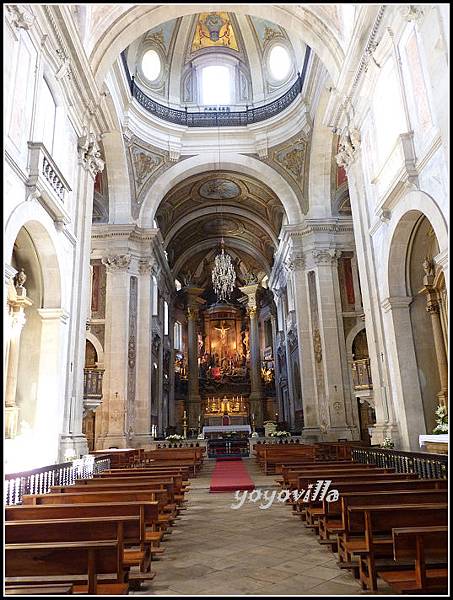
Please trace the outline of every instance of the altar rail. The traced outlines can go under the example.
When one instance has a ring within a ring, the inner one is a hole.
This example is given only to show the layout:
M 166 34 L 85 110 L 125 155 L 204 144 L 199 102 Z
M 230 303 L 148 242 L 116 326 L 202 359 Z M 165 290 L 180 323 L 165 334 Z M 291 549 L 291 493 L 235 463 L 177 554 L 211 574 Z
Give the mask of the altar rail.
M 87 456 L 70 462 L 47 466 L 28 471 L 10 474 L 5 475 L 4 501 L 6 505 L 14 505 L 21 504 L 23 495 L 34 494 L 42 494 L 49 493 L 51 486 L 66 485 L 70 485 L 74 484 L 76 479 L 87 479 L 102 471 L 110 468 L 110 460 L 101 457 L 97 458 L 90 456 Z
M 354 462 L 366 464 L 374 464 L 379 467 L 388 468 L 395 468 L 397 472 L 404 473 L 417 473 L 420 477 L 425 479 L 448 478 L 448 456 L 425 453 L 407 452 L 398 450 L 379 448 L 357 447 L 351 447 L 351 455 Z

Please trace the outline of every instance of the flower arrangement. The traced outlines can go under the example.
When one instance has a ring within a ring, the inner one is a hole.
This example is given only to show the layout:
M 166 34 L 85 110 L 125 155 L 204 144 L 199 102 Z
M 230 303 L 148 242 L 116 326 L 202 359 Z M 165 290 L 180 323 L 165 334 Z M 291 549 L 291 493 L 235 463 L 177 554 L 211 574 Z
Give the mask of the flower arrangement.
M 280 438 L 285 437 L 290 437 L 291 435 L 291 433 L 287 431 L 274 431 L 276 432 L 272 432 L 268 435 L 271 437 L 276 437 Z
M 165 439 L 168 441 L 179 441 L 184 439 L 184 437 L 180 435 L 176 434 L 174 434 L 167 436 Z
M 381 445 L 381 448 L 385 448 L 390 449 L 394 448 L 394 444 L 391 438 L 389 437 L 385 437 Z
M 437 418 L 436 419 L 436 426 L 433 431 L 433 434 L 444 434 L 448 433 L 448 415 L 447 406 L 439 405 L 435 413 Z

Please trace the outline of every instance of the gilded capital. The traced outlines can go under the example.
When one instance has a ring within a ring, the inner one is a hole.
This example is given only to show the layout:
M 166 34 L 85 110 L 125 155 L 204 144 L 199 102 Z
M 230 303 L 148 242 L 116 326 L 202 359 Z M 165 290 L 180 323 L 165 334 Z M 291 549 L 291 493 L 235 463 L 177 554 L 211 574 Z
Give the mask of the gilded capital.
M 198 309 L 194 307 L 188 307 L 187 310 L 187 318 L 192 321 L 197 319 L 198 317 Z
M 256 318 L 257 312 L 257 307 L 255 306 L 251 306 L 247 307 L 247 312 L 250 318 Z

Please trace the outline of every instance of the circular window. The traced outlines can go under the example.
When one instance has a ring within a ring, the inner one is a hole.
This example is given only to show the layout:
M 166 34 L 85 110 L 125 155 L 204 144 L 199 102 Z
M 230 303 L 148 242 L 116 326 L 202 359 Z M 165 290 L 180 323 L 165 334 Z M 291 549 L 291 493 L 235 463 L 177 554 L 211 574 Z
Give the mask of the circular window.
M 155 81 L 159 76 L 161 72 L 161 60 L 158 53 L 154 50 L 149 50 L 143 55 L 142 62 L 142 71 L 146 78 L 150 81 Z
M 283 46 L 277 45 L 272 48 L 269 57 L 269 66 L 270 72 L 272 76 L 275 80 L 280 81 L 284 80 L 288 75 L 290 71 L 291 67 L 291 59 L 289 53 Z

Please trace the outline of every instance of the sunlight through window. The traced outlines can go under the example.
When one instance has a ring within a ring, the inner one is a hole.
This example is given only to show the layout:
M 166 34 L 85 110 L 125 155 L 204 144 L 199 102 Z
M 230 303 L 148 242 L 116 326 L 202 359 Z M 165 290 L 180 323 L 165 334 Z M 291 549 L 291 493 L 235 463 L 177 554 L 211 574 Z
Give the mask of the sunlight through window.
M 230 71 L 227 66 L 206 66 L 202 72 L 202 103 L 206 105 L 223 105 L 230 104 L 231 100 L 230 87 Z
M 160 58 L 158 54 L 155 50 L 150 50 L 144 54 L 142 61 L 142 69 L 144 74 L 149 81 L 154 81 L 159 77 L 161 70 L 161 62 Z
M 284 47 L 280 46 L 276 46 L 270 51 L 269 62 L 269 66 L 272 77 L 277 80 L 280 81 L 284 79 L 288 76 L 291 66 L 291 60 L 288 51 Z

